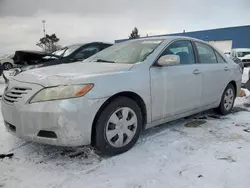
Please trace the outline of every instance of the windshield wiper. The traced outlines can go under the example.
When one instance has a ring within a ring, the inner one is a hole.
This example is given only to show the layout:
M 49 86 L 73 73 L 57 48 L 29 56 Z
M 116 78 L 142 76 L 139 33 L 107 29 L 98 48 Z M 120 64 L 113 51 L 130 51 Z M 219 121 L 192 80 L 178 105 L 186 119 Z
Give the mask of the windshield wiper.
M 97 59 L 96 62 L 104 62 L 111 63 L 115 63 L 115 61 L 111 61 L 102 59 Z

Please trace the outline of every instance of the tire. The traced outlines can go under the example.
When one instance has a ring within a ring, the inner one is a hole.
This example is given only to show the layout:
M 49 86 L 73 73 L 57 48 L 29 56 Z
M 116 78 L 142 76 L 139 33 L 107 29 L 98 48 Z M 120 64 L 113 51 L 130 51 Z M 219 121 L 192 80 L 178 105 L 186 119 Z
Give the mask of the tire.
M 3 70 L 9 70 L 13 68 L 13 65 L 11 63 L 7 62 L 3 63 L 2 67 L 3 65 Z
M 234 105 L 235 100 L 236 96 L 236 93 L 235 88 L 232 84 L 228 84 L 228 85 L 224 91 L 222 96 L 221 101 L 219 106 L 216 110 L 216 112 L 222 115 L 226 115 L 230 113 L 231 112 Z
M 103 111 L 102 111 L 97 119 L 95 126 L 95 142 L 94 146 L 101 154 L 111 156 L 120 154 L 125 152 L 129 150 L 134 146 L 138 139 L 140 135 L 142 128 L 143 122 L 141 109 L 135 101 L 129 98 L 125 97 L 118 97 L 108 104 Z M 127 118 L 123 118 L 123 112 Z M 137 122 L 133 124 L 130 122 Z M 128 112 L 126 116 L 127 110 Z

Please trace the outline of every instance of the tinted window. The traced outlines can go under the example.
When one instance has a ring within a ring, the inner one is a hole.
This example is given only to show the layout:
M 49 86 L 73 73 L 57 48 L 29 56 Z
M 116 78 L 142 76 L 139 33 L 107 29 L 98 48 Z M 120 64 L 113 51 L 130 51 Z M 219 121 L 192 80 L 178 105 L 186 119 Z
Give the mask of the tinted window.
M 84 48 L 76 54 L 74 58 L 79 59 L 86 59 L 95 54 L 99 51 L 99 48 L 96 46 L 92 46 Z
M 214 51 L 211 47 L 205 44 L 197 42 L 195 42 L 195 43 L 197 47 L 199 58 L 201 64 L 212 64 L 217 63 L 217 59 Z
M 111 46 L 113 45 L 109 44 L 102 44 L 101 49 L 102 50 Z
M 237 53 L 238 57 L 243 57 L 250 54 L 250 52 L 239 52 Z
M 217 59 L 218 63 L 226 63 L 226 62 L 221 56 L 218 52 L 215 51 L 215 52 Z
M 167 47 L 161 55 L 161 56 L 168 55 L 178 55 L 180 58 L 180 64 L 194 64 L 195 62 L 194 54 L 192 45 L 190 41 L 178 41 L 174 42 Z

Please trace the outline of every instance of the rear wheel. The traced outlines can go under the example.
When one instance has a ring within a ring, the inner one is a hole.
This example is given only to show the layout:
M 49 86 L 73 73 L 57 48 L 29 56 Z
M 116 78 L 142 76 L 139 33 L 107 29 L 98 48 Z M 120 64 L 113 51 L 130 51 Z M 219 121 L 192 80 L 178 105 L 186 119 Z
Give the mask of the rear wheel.
M 95 146 L 102 154 L 107 155 L 114 155 L 122 153 L 127 151 L 132 148 L 138 139 L 142 128 L 142 115 L 141 110 L 137 103 L 129 98 L 125 97 L 119 97 L 110 103 L 101 113 L 98 118 L 96 123 L 95 136 Z
M 226 88 L 222 96 L 221 101 L 219 107 L 215 110 L 219 113 L 223 115 L 226 115 L 230 113 L 234 105 L 234 100 L 235 102 L 236 94 L 235 96 L 236 92 L 234 86 L 231 84 L 229 84 Z

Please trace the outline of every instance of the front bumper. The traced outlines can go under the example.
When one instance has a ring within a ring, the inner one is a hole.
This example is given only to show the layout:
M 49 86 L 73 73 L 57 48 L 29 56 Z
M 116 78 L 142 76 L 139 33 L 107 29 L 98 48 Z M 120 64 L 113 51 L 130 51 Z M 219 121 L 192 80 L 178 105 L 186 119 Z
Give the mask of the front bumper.
M 26 101 L 36 92 L 42 88 L 42 86 L 31 84 L 24 84 L 19 81 L 18 85 L 25 85 L 25 87 L 29 87 L 36 88 L 31 93 L 14 103 L 13 104 L 3 98 L 2 103 L 2 113 L 5 125 L 15 136 L 28 141 L 32 141 L 45 144 L 61 146 L 74 146 L 89 145 L 91 142 L 91 133 L 93 121 L 97 112 L 106 99 L 99 99 L 91 100 L 84 97 L 76 98 L 74 99 L 60 100 L 30 104 Z M 53 138 L 39 135 L 40 131 L 52 132 L 57 136 Z

